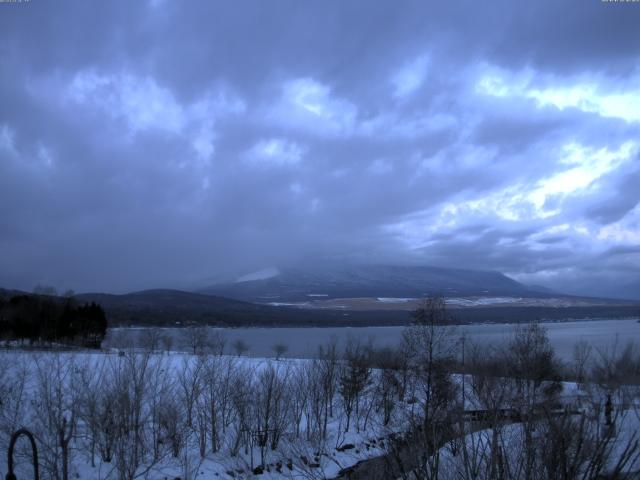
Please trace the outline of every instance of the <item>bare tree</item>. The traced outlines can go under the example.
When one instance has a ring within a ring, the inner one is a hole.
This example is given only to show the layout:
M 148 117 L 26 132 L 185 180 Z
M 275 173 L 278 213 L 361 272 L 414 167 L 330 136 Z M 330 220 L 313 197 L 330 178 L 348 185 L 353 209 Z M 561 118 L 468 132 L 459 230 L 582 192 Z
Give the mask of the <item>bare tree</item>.
M 110 418 L 106 421 L 113 424 L 113 430 L 107 433 L 112 437 L 115 467 L 120 479 L 125 480 L 132 480 L 147 473 L 159 462 L 161 458 L 154 458 L 146 430 L 152 419 L 148 406 L 149 387 L 151 368 L 151 357 L 148 352 L 143 354 L 130 353 L 116 359 L 110 366 L 110 402 L 105 407 L 105 411 Z
M 349 341 L 345 349 L 344 356 L 344 361 L 340 368 L 339 379 L 339 389 L 346 418 L 346 422 L 345 431 L 349 431 L 352 414 L 353 410 L 358 414 L 362 394 L 370 382 L 371 371 L 369 357 L 369 350 L 357 342 Z M 358 431 L 358 424 L 356 428 Z
M 183 405 L 186 412 L 186 421 L 189 428 L 193 426 L 194 409 L 202 388 L 201 384 L 204 364 L 198 359 L 184 357 L 177 373 L 177 379 L 178 387 Z
M 241 339 L 237 339 L 233 344 L 232 346 L 237 356 L 241 356 L 248 352 L 249 351 L 249 347 L 246 342 Z
M 298 366 L 291 371 L 290 380 L 291 412 L 294 425 L 295 435 L 296 439 L 300 437 L 300 428 L 302 420 L 307 408 L 309 395 L 309 391 L 312 387 L 308 378 L 306 368 Z
M 287 423 L 289 410 L 289 404 L 287 395 L 289 370 L 285 368 L 278 368 L 269 362 L 257 375 L 254 406 L 255 410 L 255 423 L 252 429 L 252 433 L 257 436 L 261 454 L 261 464 L 265 465 L 265 454 L 268 447 L 275 451 Z
M 204 460 L 202 455 L 198 455 L 194 450 L 190 448 L 183 448 L 182 453 L 180 457 L 180 461 L 182 473 L 182 479 L 187 480 L 194 480 L 198 476 L 198 472 Z
M 389 425 L 393 411 L 396 405 L 397 391 L 400 386 L 394 371 L 390 367 L 382 369 L 376 376 L 375 393 L 379 409 L 381 409 L 383 413 L 383 425 L 385 426 Z
M 458 344 L 451 318 L 446 309 L 444 297 L 425 298 L 419 308 L 413 312 L 413 320 L 411 324 L 405 331 L 403 337 L 405 347 L 410 359 L 416 378 L 419 382 L 422 394 L 423 422 L 426 430 L 432 421 L 438 407 L 445 406 L 448 394 L 444 391 L 440 392 L 439 387 L 449 388 L 449 380 L 447 368 L 455 358 Z
M 31 363 L 26 361 L 26 357 L 21 354 L 16 358 L 10 358 L 5 354 L 0 354 L 0 391 L 3 392 L 0 403 L 0 431 L 7 444 L 11 435 L 21 424 L 28 414 L 27 409 L 27 404 L 28 393 L 27 388 L 31 377 L 29 368 Z
M 141 339 L 141 346 L 146 349 L 153 353 L 155 353 L 159 348 L 161 343 L 162 337 L 162 332 L 157 328 L 150 328 L 145 330 L 145 332 Z
M 311 441 L 316 441 L 326 438 L 326 430 L 327 418 L 329 414 L 329 402 L 327 390 L 323 381 L 325 380 L 325 368 L 320 359 L 314 359 L 304 366 L 304 374 L 308 381 L 308 397 L 305 414 L 307 422 L 306 429 L 306 440 Z
M 237 456 L 242 445 L 248 453 L 250 434 L 252 427 L 252 420 L 251 403 L 254 395 L 253 386 L 253 378 L 255 371 L 239 364 L 234 388 L 231 393 L 231 399 L 233 407 L 235 420 L 233 423 L 234 436 L 230 450 L 231 456 Z
M 161 336 L 160 341 L 161 344 L 164 350 L 164 351 L 169 352 L 172 350 L 173 346 L 173 338 L 170 333 L 166 333 Z
M 589 365 L 592 358 L 593 350 L 592 346 L 587 341 L 582 340 L 575 344 L 573 350 L 572 375 L 578 383 L 584 383 L 589 371 Z
M 183 336 L 186 343 L 194 355 L 204 353 L 205 350 L 209 342 L 209 329 L 205 326 L 191 326 L 183 329 Z
M 64 480 L 68 480 L 70 475 L 69 469 L 71 441 L 74 437 L 78 418 L 78 397 L 79 387 L 75 373 L 76 367 L 73 357 L 63 359 L 59 353 L 42 358 L 36 357 L 35 361 L 37 380 L 37 407 L 35 411 L 36 429 L 42 448 L 42 459 L 46 470 L 52 478 Z
M 157 421 L 159 434 L 159 441 L 169 447 L 172 457 L 177 458 L 179 457 L 186 443 L 186 437 L 188 430 L 179 399 L 174 396 L 167 396 L 162 398 L 158 408 Z
M 105 363 L 104 360 L 100 362 L 94 362 L 90 365 L 83 365 L 79 370 L 79 398 L 78 413 L 79 419 L 84 425 L 85 429 L 81 438 L 84 440 L 92 468 L 96 466 L 95 459 L 99 443 L 101 430 L 106 425 L 102 425 L 103 419 L 100 414 L 101 399 L 105 392 L 102 386 L 104 381 L 107 380 L 105 376 Z
M 210 351 L 215 355 L 219 356 L 223 355 L 226 346 L 227 340 L 222 332 L 217 331 L 213 333 L 210 333 L 208 338 L 210 346 Z
M 168 397 L 173 399 L 175 390 L 175 379 L 172 374 L 174 373 L 173 369 L 170 370 L 170 364 L 163 356 L 154 356 L 150 363 L 148 371 L 145 404 L 145 409 L 148 413 L 147 434 L 148 440 L 151 445 L 149 449 L 154 460 L 158 461 L 163 454 L 164 439 L 164 433 L 161 427 L 161 420 Z
M 271 348 L 275 355 L 276 360 L 278 360 L 288 351 L 288 347 L 286 344 L 282 343 L 275 343 Z
M 516 382 L 517 391 L 513 401 L 516 408 L 521 412 L 524 437 L 524 479 L 529 480 L 535 478 L 535 451 L 534 434 L 536 426 L 536 413 L 551 401 L 553 396 L 558 393 L 556 386 L 561 389 L 561 384 L 555 383 L 552 389 L 548 381 L 558 376 L 554 360 L 554 353 L 549 343 L 546 331 L 538 322 L 517 327 L 507 347 L 505 354 L 505 363 L 508 367 L 509 374 Z
M 236 360 L 232 357 L 212 356 L 206 358 L 202 378 L 202 391 L 200 408 L 203 412 L 212 452 L 217 452 L 221 447 L 222 440 L 231 420 L 232 397 L 232 390 L 237 379 Z
M 401 447 L 392 452 L 398 465 L 405 465 L 408 452 L 412 463 L 418 466 L 413 471 L 421 478 L 436 478 L 439 469 L 440 453 L 439 446 L 449 439 L 452 427 L 451 412 L 458 408 L 455 386 L 450 373 L 455 360 L 459 342 L 452 319 L 446 309 L 444 297 L 431 297 L 423 300 L 418 309 L 413 312 L 411 325 L 405 329 L 403 336 L 403 348 L 407 355 L 411 372 L 412 406 L 408 411 L 410 427 L 410 443 L 414 446 L 408 450 Z M 413 405 L 419 406 L 419 412 L 414 412 Z M 424 455 L 431 451 L 433 455 Z

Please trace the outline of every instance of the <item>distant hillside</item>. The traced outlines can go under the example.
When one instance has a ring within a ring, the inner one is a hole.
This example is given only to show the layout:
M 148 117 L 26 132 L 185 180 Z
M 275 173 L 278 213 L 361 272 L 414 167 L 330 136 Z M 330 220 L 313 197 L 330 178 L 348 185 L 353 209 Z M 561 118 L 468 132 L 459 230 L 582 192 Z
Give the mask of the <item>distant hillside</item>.
M 571 285 L 567 287 L 567 290 L 573 293 L 582 292 L 593 295 L 604 296 L 610 298 L 640 300 L 640 278 L 626 283 L 610 282 L 604 281 L 599 284 L 596 289 L 593 285 L 585 281 L 576 281 Z
M 211 294 L 248 301 L 278 301 L 293 302 L 321 296 L 331 298 L 380 297 L 411 297 L 418 298 L 431 295 L 458 296 L 512 296 L 539 297 L 550 292 L 525 286 L 499 272 L 444 268 L 424 266 L 395 266 L 371 265 L 369 266 L 337 266 L 308 269 L 273 269 L 270 275 L 265 278 L 254 278 L 251 274 L 236 282 L 209 286 L 199 291 L 203 293 Z
M 95 302 L 103 306 L 112 325 L 153 325 L 176 326 L 192 324 L 204 324 L 231 327 L 250 326 L 317 326 L 340 325 L 351 319 L 340 311 L 306 311 L 293 308 L 275 307 L 245 302 L 209 295 L 174 290 L 160 289 L 143 291 L 120 295 L 95 293 L 78 295 L 74 297 L 80 302 Z M 390 315 L 371 315 L 367 313 L 355 315 L 357 324 L 365 324 L 372 318 L 386 319 Z M 399 312 L 393 316 L 393 322 L 404 321 L 407 317 L 406 312 Z
M 12 290 L 8 289 L 0 288 L 0 300 L 7 300 L 13 296 L 26 294 L 28 293 L 24 292 L 17 290 Z
M 314 310 L 286 307 L 275 307 L 238 301 L 219 297 L 174 290 L 147 290 L 123 295 L 95 294 L 85 294 L 74 297 L 80 302 L 95 302 L 103 306 L 112 326 L 134 325 L 181 326 L 192 324 L 204 324 L 229 327 L 256 327 L 350 326 L 405 325 L 410 321 L 410 312 L 399 310 L 352 311 L 323 309 Z M 451 308 L 449 312 L 454 320 L 460 323 L 513 323 L 537 320 L 563 320 L 567 319 L 640 317 L 640 305 L 629 305 L 592 306 L 555 308 L 551 307 L 513 307 Z
M 147 290 L 121 295 L 94 293 L 77 295 L 73 298 L 79 303 L 96 302 L 105 309 L 110 326 L 183 326 L 193 324 L 204 324 L 225 327 L 247 327 L 362 326 L 405 325 L 411 320 L 407 310 L 375 310 L 361 311 L 338 309 L 306 309 L 290 307 L 276 307 L 239 301 L 215 296 L 174 290 Z M 640 318 L 640 306 L 636 303 L 564 307 L 558 308 L 548 306 L 536 307 L 509 306 L 495 307 L 453 308 L 449 310 L 454 320 L 460 323 L 477 323 L 525 322 L 535 320 L 558 320 L 590 318 Z M 15 295 L 31 295 L 25 292 L 0 289 L 0 303 Z
M 263 307 L 244 302 L 208 295 L 199 294 L 171 289 L 152 289 L 119 295 L 99 293 L 80 294 L 75 296 L 78 301 L 85 302 L 93 301 L 99 303 L 108 308 L 116 308 L 125 306 L 129 308 L 142 309 L 151 307 L 162 310 L 169 309 L 182 310 L 205 309 L 215 309 L 227 311 L 260 311 Z
M 119 295 L 96 293 L 82 294 L 75 297 L 79 302 L 88 302 L 93 301 L 103 306 L 107 312 L 109 319 L 115 324 L 140 325 L 148 324 L 163 325 L 176 325 L 194 323 L 201 323 L 227 325 L 243 324 L 248 321 L 259 323 L 263 321 L 267 323 L 272 319 L 282 316 L 278 309 L 214 296 L 167 289 L 155 289 Z

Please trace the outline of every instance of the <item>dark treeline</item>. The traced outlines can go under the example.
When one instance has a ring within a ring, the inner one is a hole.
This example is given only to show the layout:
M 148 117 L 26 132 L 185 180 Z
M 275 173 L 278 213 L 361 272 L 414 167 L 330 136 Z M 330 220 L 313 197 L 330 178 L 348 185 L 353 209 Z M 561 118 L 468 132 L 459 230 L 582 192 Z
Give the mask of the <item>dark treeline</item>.
M 5 299 L 0 298 L 0 339 L 11 340 L 28 341 L 31 345 L 38 344 L 56 344 L 77 345 L 99 349 L 107 331 L 107 318 L 102 307 L 94 303 L 90 303 L 79 305 L 71 298 L 63 298 L 46 295 L 30 295 L 24 294 Z

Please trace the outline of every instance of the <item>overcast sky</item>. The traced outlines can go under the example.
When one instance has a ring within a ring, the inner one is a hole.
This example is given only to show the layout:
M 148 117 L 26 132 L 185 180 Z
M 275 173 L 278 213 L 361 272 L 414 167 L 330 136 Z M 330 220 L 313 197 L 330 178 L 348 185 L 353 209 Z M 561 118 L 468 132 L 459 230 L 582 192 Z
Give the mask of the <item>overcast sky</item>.
M 263 268 L 324 260 L 381 263 L 410 263 L 499 270 L 521 281 L 582 293 L 640 295 L 640 3 L 608 3 L 598 0 L 510 2 L 348 1 L 34 1 L 0 4 L 0 286 L 30 290 L 38 282 L 62 289 L 122 291 L 163 286 L 188 288 L 222 276 L 242 275 Z

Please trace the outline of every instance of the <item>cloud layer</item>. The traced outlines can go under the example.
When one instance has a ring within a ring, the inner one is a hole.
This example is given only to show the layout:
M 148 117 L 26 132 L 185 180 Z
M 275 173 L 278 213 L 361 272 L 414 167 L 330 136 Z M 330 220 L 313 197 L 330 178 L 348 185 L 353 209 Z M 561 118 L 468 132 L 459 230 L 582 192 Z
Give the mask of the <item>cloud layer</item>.
M 403 262 L 501 270 L 519 280 L 582 294 L 640 296 L 640 128 L 639 7 L 634 4 L 588 1 L 479 4 L 475 2 L 192 2 L 187 5 L 159 0 L 147 2 L 0 3 L 0 285 L 29 289 L 38 282 L 79 290 L 121 291 L 158 286 L 188 287 L 220 277 L 240 275 L 271 266 L 333 260 L 376 263 Z

